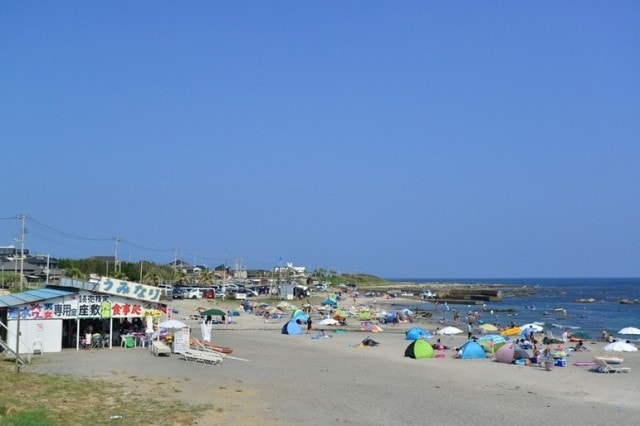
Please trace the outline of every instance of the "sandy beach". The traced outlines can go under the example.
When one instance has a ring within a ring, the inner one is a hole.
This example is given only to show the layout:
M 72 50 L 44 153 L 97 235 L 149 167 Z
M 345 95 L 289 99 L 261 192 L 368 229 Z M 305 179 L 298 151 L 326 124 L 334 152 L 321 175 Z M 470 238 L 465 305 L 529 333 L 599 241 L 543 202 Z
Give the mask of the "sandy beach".
M 336 332 L 329 327 L 323 327 L 329 338 L 312 340 L 313 333 L 293 336 L 281 334 L 280 330 L 286 319 L 265 321 L 262 317 L 243 313 L 230 324 L 213 325 L 213 343 L 233 348 L 233 356 L 217 366 L 188 363 L 176 354 L 166 357 L 155 357 L 145 348 L 126 349 L 119 347 L 89 351 L 64 350 L 60 353 L 47 353 L 26 369 L 37 372 L 104 378 L 126 383 L 126 387 L 155 395 L 181 399 L 186 404 L 211 404 L 212 408 L 202 415 L 198 423 L 203 425 L 259 423 L 269 425 L 323 425 L 329 423 L 361 425 L 430 424 L 460 424 L 469 422 L 486 425 L 504 422 L 528 425 L 541 423 L 606 425 L 610 424 L 635 425 L 640 417 L 639 353 L 615 353 L 624 358 L 623 366 L 632 368 L 630 373 L 606 374 L 595 372 L 594 367 L 573 365 L 578 361 L 591 361 L 595 355 L 603 355 L 601 342 L 585 342 L 590 352 L 573 352 L 567 359 L 567 366 L 547 371 L 543 368 L 503 364 L 490 360 L 454 360 L 455 350 L 444 351 L 444 358 L 414 360 L 403 355 L 410 341 L 405 340 L 405 331 L 415 324 L 432 331 L 439 324 L 428 322 L 383 325 L 384 331 L 373 334 L 357 331 L 357 321 L 352 318 L 350 331 Z M 229 308 L 237 305 L 198 300 L 177 302 L 182 317 L 186 319 L 196 306 Z M 451 347 L 461 346 L 466 340 L 466 332 L 458 336 L 441 338 L 444 344 Z M 379 346 L 369 347 L 359 344 L 367 335 L 380 342 Z M 199 322 L 186 320 L 196 338 L 201 338 Z M 109 415 L 122 415 L 126 422 L 127 407 Z M 149 419 L 149 424 L 162 424 L 161 419 Z

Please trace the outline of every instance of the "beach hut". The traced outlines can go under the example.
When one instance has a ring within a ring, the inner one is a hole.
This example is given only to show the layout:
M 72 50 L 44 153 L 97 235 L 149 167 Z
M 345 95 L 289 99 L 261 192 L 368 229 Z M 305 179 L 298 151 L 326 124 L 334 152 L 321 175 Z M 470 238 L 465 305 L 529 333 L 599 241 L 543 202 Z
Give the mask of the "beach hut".
M 457 357 L 461 359 L 486 359 L 486 354 L 483 347 L 475 341 L 471 340 L 464 344 L 461 348 Z
M 294 320 L 290 320 L 283 326 L 282 330 L 282 334 L 294 335 L 298 335 L 302 334 L 302 329 L 298 323 Z
M 408 357 L 416 359 L 430 358 L 434 358 L 434 352 L 433 348 L 430 343 L 422 339 L 418 339 L 409 344 L 405 350 L 405 357 Z
M 419 327 L 412 327 L 412 328 L 407 331 L 406 330 L 405 336 L 406 335 L 405 339 L 408 340 L 426 339 L 434 337 L 430 333 L 423 329 Z

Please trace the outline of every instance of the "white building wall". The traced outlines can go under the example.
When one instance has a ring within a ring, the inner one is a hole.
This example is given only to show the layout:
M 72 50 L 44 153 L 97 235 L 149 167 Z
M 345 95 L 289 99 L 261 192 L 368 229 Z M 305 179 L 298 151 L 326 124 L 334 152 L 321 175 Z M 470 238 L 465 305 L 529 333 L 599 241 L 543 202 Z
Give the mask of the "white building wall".
M 19 348 L 19 354 L 25 354 L 31 352 L 34 341 L 38 341 L 42 343 L 44 352 L 60 352 L 62 349 L 62 319 L 44 319 L 42 320 L 20 320 L 20 327 L 21 336 Z M 8 327 L 9 331 L 8 338 L 8 345 L 14 352 L 16 348 L 17 320 L 8 320 Z

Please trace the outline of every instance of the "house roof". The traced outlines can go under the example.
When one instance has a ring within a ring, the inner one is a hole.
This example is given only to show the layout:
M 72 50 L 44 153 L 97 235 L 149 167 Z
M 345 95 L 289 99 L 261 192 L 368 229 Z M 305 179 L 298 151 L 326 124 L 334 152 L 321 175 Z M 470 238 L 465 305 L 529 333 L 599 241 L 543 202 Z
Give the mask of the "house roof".
M 30 290 L 23 292 L 0 296 L 0 308 L 11 307 L 40 301 L 58 297 L 76 294 L 74 291 L 67 291 L 48 288 L 44 288 L 42 289 Z

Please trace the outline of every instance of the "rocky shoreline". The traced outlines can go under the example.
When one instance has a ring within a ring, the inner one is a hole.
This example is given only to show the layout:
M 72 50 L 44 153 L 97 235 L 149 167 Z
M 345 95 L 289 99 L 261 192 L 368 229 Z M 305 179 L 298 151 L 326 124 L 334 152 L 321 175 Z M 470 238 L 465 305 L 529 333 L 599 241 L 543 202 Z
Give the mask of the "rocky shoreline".
M 437 301 L 460 301 L 481 303 L 488 301 L 501 301 L 506 297 L 524 297 L 536 294 L 536 290 L 534 287 L 522 286 L 513 286 L 502 284 L 471 284 L 449 283 L 428 283 L 400 282 L 382 286 L 367 286 L 366 291 L 376 292 L 384 294 L 396 294 L 405 297 L 415 297 L 419 298 L 423 295 L 432 295 L 431 299 Z M 365 288 L 359 289 L 359 291 L 364 292 Z

